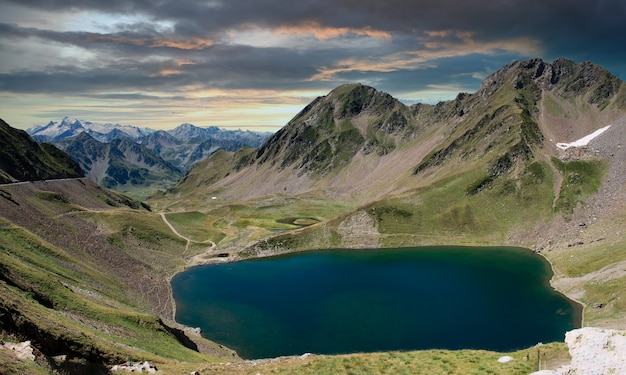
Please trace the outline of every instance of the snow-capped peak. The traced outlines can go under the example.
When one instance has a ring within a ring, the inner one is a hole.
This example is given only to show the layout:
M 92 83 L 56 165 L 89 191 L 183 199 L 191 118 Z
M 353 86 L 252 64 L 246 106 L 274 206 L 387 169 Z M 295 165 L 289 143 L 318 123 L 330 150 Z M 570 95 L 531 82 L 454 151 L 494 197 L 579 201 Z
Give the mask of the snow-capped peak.
M 136 126 L 106 123 L 97 123 L 78 119 L 67 116 L 60 121 L 51 121 L 45 126 L 38 125 L 26 130 L 32 137 L 39 141 L 57 141 L 77 135 L 81 132 L 86 132 L 95 138 L 102 142 L 110 142 L 109 136 L 112 132 L 115 139 L 121 132 L 133 140 L 140 140 L 153 131 L 152 129 L 144 128 L 140 128 Z

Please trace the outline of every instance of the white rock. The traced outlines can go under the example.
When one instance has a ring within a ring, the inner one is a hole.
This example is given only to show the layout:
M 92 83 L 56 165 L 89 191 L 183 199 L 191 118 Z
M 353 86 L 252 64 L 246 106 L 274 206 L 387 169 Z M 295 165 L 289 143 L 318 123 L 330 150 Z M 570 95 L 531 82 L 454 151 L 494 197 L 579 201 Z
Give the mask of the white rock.
M 560 367 L 557 370 L 551 371 L 544 370 L 530 375 L 565 375 L 569 374 L 584 375 L 615 374 L 626 374 L 626 331 L 620 331 L 588 327 L 567 332 L 565 336 L 565 342 L 567 343 L 572 360 L 570 364 Z
M 514 360 L 514 358 L 510 356 L 502 356 L 504 357 L 500 357 L 498 360 L 499 363 L 507 363 Z
M 5 348 L 11 351 L 15 357 L 21 360 L 28 360 L 35 361 L 35 356 L 33 353 L 33 348 L 31 345 L 31 341 L 26 341 L 19 343 L 12 343 L 8 342 L 3 345 Z

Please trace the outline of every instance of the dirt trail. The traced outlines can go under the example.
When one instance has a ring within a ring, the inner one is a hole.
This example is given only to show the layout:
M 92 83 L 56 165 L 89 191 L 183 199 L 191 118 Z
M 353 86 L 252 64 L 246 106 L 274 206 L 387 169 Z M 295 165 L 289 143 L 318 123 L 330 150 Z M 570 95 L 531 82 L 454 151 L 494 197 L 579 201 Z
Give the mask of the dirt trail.
M 167 225 L 174 234 L 187 242 L 185 249 L 186 250 L 182 253 L 185 254 L 192 243 L 205 244 L 211 244 L 211 247 L 206 251 L 209 251 L 214 249 L 218 246 L 211 240 L 199 241 L 195 241 L 179 233 L 175 227 L 168 221 L 164 213 L 160 213 L 160 215 L 165 224 Z

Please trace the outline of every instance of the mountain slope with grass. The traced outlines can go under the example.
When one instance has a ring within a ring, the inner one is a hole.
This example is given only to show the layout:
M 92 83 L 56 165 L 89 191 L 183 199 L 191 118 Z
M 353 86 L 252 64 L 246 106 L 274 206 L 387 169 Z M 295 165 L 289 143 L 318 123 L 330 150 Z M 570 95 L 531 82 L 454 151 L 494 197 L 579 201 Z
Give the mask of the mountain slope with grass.
M 83 177 L 80 166 L 66 154 L 50 144 L 38 144 L 24 131 L 13 128 L 8 124 L 0 119 L 0 183 L 4 183 L 50 179 Z
M 184 267 L 186 258 L 194 255 L 200 248 L 187 249 L 185 242 L 171 231 L 158 214 L 150 212 L 148 207 L 119 194 L 100 187 L 90 180 L 83 178 L 0 186 L 0 340 L 7 342 L 30 341 L 36 354 L 34 366 L 44 373 L 55 371 L 66 373 L 105 374 L 116 364 L 147 361 L 168 373 L 191 372 L 198 363 L 208 363 L 225 358 L 236 359 L 231 352 L 203 339 L 196 333 L 172 321 L 173 306 L 168 281 L 173 274 Z M 0 359 L 15 360 L 0 349 Z
M 387 94 L 363 85 L 344 85 L 317 99 L 305 108 L 252 155 L 246 154 L 233 161 L 227 176 L 200 189 L 188 189 L 183 181 L 176 189 L 194 195 L 219 195 L 226 199 L 250 199 L 277 194 L 297 195 L 306 194 L 320 194 L 331 199 L 355 200 L 360 204 L 426 187 L 451 176 L 472 173 L 474 181 L 467 181 L 466 193 L 471 195 L 492 187 L 494 183 L 509 178 L 518 191 L 530 179 L 545 168 L 557 179 L 563 178 L 549 158 L 560 158 L 562 153 L 555 144 L 575 140 L 623 118 L 625 114 L 625 89 L 622 81 L 605 70 L 590 63 L 576 64 L 567 60 L 557 60 L 550 64 L 537 59 L 509 64 L 486 79 L 476 94 L 461 93 L 456 99 L 434 105 L 421 104 L 406 106 Z

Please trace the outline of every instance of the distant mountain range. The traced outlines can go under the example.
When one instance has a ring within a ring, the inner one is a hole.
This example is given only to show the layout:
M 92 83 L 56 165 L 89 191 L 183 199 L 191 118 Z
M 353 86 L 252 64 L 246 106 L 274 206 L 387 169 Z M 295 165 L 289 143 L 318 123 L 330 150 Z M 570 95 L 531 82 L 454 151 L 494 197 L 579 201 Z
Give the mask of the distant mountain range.
M 65 117 L 60 121 L 51 121 L 45 125 L 37 125 L 26 130 L 32 137 L 35 141 L 52 143 L 76 136 L 84 132 L 100 142 L 109 142 L 114 139 L 126 137 L 136 141 L 140 141 L 155 130 L 147 128 L 140 128 L 135 126 L 106 123 L 97 123 L 88 121 L 84 121 L 69 117 Z
M 36 126 L 26 131 L 37 141 L 52 143 L 68 153 L 80 165 L 86 176 L 105 187 L 128 193 L 138 192 L 142 196 L 172 186 L 195 164 L 219 150 L 235 151 L 243 147 L 258 148 L 272 133 L 222 129 L 214 126 L 204 128 L 185 123 L 169 131 L 149 129 L 128 125 L 89 122 L 66 117 L 59 121 L 50 121 L 46 126 Z

